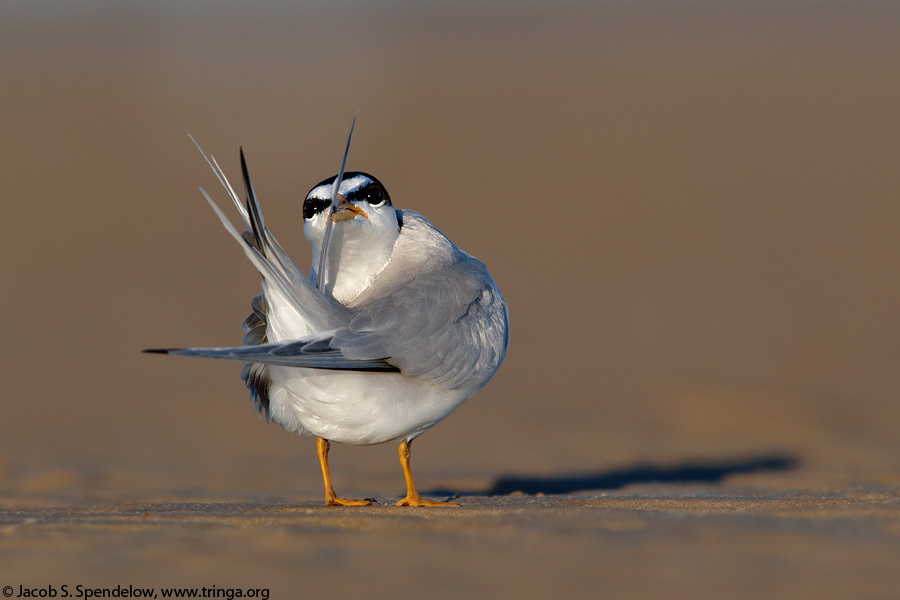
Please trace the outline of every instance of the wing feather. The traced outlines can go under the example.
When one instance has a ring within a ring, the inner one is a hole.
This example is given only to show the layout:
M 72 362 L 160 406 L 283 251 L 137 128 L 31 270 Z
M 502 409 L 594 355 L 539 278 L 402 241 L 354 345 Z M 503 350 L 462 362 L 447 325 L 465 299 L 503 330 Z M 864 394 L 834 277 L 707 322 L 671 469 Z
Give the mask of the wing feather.
M 144 352 L 241 361 L 248 363 L 294 367 L 303 367 L 338 370 L 397 372 L 398 368 L 382 359 L 366 359 L 358 360 L 346 358 L 340 351 L 330 345 L 330 339 L 316 336 L 312 338 L 248 346 L 204 348 L 152 349 Z
M 391 272 L 379 278 L 351 307 L 356 311 L 348 326 L 336 330 L 331 345 L 340 349 L 347 358 L 360 360 L 381 358 L 398 367 L 404 375 L 430 379 L 454 389 L 485 384 L 503 361 L 508 347 L 508 313 L 506 304 L 484 264 L 459 250 L 444 236 L 422 217 L 404 210 L 404 225 L 392 258 Z
M 268 284 L 272 285 L 291 307 L 306 318 L 316 329 L 327 330 L 346 325 L 351 312 L 335 300 L 317 290 L 265 226 L 262 214 L 248 171 L 242 150 L 241 155 L 242 173 L 246 194 L 246 206 L 242 205 L 234 189 L 214 158 L 205 154 L 198 144 L 198 148 L 238 210 L 242 219 L 250 228 L 249 232 L 239 234 L 228 218 L 206 191 L 201 188 L 201 192 L 216 214 L 227 231 L 241 246 L 246 256 L 261 274 Z

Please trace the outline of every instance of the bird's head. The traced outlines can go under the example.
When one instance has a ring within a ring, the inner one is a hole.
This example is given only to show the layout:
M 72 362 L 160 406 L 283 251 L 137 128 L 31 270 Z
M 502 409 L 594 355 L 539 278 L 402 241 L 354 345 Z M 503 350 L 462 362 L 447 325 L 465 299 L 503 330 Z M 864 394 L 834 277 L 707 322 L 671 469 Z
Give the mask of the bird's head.
M 339 261 L 342 270 L 354 263 L 374 261 L 380 263 L 379 269 L 387 260 L 399 234 L 400 227 L 397 214 L 386 189 L 374 176 L 361 172 L 345 172 L 338 189 L 337 203 L 333 215 L 333 229 L 328 261 Z M 304 235 L 313 248 L 313 265 L 317 264 L 325 235 L 333 185 L 337 176 L 333 176 L 314 186 L 307 195 L 303 203 Z
M 333 216 L 335 233 L 349 226 L 366 236 L 379 232 L 396 237 L 397 217 L 387 190 L 374 176 L 360 172 L 346 172 L 338 189 L 337 203 Z M 331 190 L 336 176 L 332 176 L 313 187 L 307 195 L 303 204 L 304 234 L 309 243 L 315 248 L 321 245 L 324 234 L 328 209 L 331 204 Z

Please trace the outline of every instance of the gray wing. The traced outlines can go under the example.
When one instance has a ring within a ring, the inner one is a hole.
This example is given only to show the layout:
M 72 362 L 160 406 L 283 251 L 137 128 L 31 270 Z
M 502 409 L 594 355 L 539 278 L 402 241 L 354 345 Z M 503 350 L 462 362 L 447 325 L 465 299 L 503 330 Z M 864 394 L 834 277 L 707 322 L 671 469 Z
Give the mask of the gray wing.
M 236 360 L 257 364 L 343 370 L 393 372 L 400 371 L 403 375 L 430 379 L 450 389 L 481 387 L 493 376 L 506 354 L 509 342 L 507 305 L 484 265 L 472 257 L 459 252 L 455 260 L 401 283 L 388 283 L 385 291 L 373 290 L 365 302 L 355 308 L 349 326 L 306 339 L 229 348 L 196 348 L 147 351 L 190 356 Z
M 373 293 L 358 307 L 347 328 L 337 329 L 331 344 L 342 351 L 345 357 L 359 360 L 382 358 L 397 366 L 404 375 L 430 379 L 450 389 L 484 385 L 494 374 L 505 356 L 508 346 L 508 313 L 506 304 L 483 263 L 457 250 L 454 260 L 392 287 L 388 294 Z
M 249 175 L 242 150 L 241 163 L 246 196 L 246 207 L 242 205 L 237 195 L 213 157 L 203 154 L 234 203 L 250 230 L 240 235 L 224 213 L 210 196 L 201 188 L 202 193 L 228 232 L 241 246 L 246 256 L 262 275 L 268 284 L 274 287 L 295 310 L 304 316 L 316 329 L 324 330 L 346 325 L 350 312 L 334 299 L 320 292 L 303 274 L 267 229 Z
M 313 338 L 247 346 L 211 348 L 149 349 L 144 352 L 242 361 L 246 363 L 339 370 L 397 372 L 398 368 L 382 359 L 368 359 L 356 360 L 345 357 L 340 350 L 331 346 L 331 337 L 318 336 Z

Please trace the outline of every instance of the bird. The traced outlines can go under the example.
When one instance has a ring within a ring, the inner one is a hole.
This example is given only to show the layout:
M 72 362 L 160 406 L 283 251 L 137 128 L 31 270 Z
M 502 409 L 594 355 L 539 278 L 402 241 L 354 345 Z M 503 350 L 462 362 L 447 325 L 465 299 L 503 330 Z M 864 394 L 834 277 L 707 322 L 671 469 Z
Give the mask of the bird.
M 260 415 L 295 433 L 316 437 L 327 505 L 368 506 L 375 500 L 341 498 L 334 490 L 328 460 L 330 444 L 371 445 L 400 440 L 398 451 L 407 492 L 395 505 L 417 507 L 459 506 L 454 502 L 423 499 L 416 489 L 410 467 L 412 442 L 481 390 L 498 370 L 509 349 L 509 307 L 484 263 L 464 252 L 426 218 L 410 209 L 396 209 L 386 188 L 375 176 L 361 171 L 345 171 L 355 119 L 338 174 L 313 186 L 302 202 L 303 234 L 313 249 L 310 276 L 306 277 L 267 228 L 241 148 L 239 153 L 246 201 L 243 205 L 217 161 L 196 144 L 238 210 L 248 230 L 240 233 L 205 189 L 200 190 L 224 226 L 262 276 L 262 292 L 251 299 L 252 313 L 244 320 L 242 347 L 149 349 L 145 352 L 242 361 L 241 376 Z

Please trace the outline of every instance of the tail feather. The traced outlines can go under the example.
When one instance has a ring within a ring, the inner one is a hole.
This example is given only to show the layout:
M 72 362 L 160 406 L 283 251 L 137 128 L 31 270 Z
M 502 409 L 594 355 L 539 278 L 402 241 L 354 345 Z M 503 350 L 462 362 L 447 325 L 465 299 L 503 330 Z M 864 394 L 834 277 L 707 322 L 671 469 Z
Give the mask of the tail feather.
M 307 314 L 309 307 L 304 305 L 300 298 L 300 293 L 303 285 L 291 285 L 299 282 L 290 282 L 286 277 L 272 262 L 268 261 L 263 252 L 250 243 L 236 230 L 231 222 L 206 191 L 201 188 L 201 191 L 227 231 L 235 238 L 242 247 L 246 256 L 268 282 L 279 291 L 295 310 L 302 314 Z M 320 294 L 322 301 L 317 303 L 320 305 L 328 299 Z M 307 282 L 310 289 L 315 290 L 313 286 Z
M 332 298 L 322 293 L 312 284 L 266 228 L 260 207 L 251 182 L 242 149 L 241 154 L 242 174 L 246 190 L 247 204 L 242 204 L 226 176 L 213 156 L 205 154 L 195 140 L 191 138 L 236 206 L 243 220 L 250 230 L 243 235 L 239 234 L 228 218 L 207 192 L 201 188 L 201 192 L 220 220 L 228 233 L 238 241 L 247 257 L 268 283 L 272 285 L 298 313 L 303 314 L 317 329 L 326 330 L 346 324 L 349 319 L 350 311 Z
M 240 153 L 242 173 L 246 194 L 246 210 L 241 213 L 248 216 L 250 230 L 249 234 L 256 240 L 256 247 L 265 255 L 267 259 L 276 261 L 280 270 L 289 281 L 300 280 L 308 283 L 308 280 L 296 264 L 288 255 L 272 234 L 265 226 L 263 215 L 251 180 L 242 148 Z
M 333 232 L 333 213 L 338 204 L 337 196 L 345 171 L 353 134 L 360 109 L 358 109 L 353 119 L 343 155 L 341 165 L 338 173 L 332 185 L 330 198 L 332 202 L 327 211 L 324 235 L 319 257 L 319 263 L 317 268 L 316 287 L 321 291 L 325 291 L 327 257 Z
M 240 157 L 242 173 L 246 196 L 246 206 L 250 221 L 250 225 L 253 236 L 258 241 L 257 245 L 264 254 L 268 255 L 271 245 L 268 241 L 267 231 L 264 224 L 263 218 L 248 171 L 243 149 L 240 147 Z
M 208 164 L 216 176 L 222 186 L 223 186 L 239 212 L 246 226 L 250 228 L 249 218 L 247 212 L 240 199 L 233 188 L 216 160 L 214 156 L 206 154 L 189 132 L 188 135 L 189 137 Z

